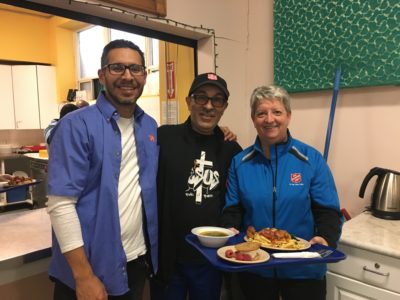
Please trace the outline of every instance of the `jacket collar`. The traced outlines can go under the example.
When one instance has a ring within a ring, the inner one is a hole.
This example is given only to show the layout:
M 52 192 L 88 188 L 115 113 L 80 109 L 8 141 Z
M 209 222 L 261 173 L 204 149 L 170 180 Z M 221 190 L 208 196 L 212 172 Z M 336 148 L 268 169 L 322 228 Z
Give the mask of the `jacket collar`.
M 288 138 L 286 142 L 275 144 L 270 146 L 270 159 L 272 160 L 280 156 L 284 153 L 288 152 L 290 148 L 291 148 L 293 143 L 293 139 L 289 131 L 290 130 L 287 130 Z M 257 135 L 255 142 L 253 146 L 254 147 L 253 151 L 255 151 L 264 156 L 264 154 L 259 137 Z

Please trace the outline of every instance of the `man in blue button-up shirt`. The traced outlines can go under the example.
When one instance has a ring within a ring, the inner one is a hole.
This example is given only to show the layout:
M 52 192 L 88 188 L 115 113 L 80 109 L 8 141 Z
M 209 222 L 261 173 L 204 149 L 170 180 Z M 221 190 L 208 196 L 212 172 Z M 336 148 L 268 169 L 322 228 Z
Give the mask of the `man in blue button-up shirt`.
M 157 123 L 135 104 L 137 99 L 141 96 L 147 77 L 143 53 L 134 43 L 122 40 L 116 40 L 108 44 L 104 49 L 98 74 L 104 90 L 99 96 L 95 105 L 70 113 L 57 124 L 51 138 L 49 164 L 49 194 L 48 211 L 50 215 L 54 232 L 53 236 L 52 259 L 48 273 L 55 282 L 54 299 L 105 299 L 109 296 L 120 296 L 124 299 L 142 299 L 144 284 L 147 272 L 157 272 L 157 235 L 156 180 L 158 157 L 157 134 Z

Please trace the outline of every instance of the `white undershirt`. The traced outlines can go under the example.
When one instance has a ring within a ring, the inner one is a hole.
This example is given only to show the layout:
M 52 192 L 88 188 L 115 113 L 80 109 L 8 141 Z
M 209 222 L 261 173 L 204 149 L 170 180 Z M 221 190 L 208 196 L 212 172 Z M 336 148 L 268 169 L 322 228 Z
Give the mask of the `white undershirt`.
M 122 155 L 118 191 L 118 201 L 121 231 L 121 236 L 123 247 L 127 257 L 127 261 L 133 260 L 138 256 L 146 253 L 146 248 L 143 231 L 141 189 L 139 183 L 139 170 L 138 161 L 136 153 L 136 145 L 133 130 L 133 125 L 134 119 L 121 118 L 117 121 L 121 134 Z M 83 245 L 83 241 L 79 219 L 75 207 L 78 198 L 70 197 L 49 196 L 48 206 L 47 210 L 50 216 L 51 222 L 62 253 L 75 249 Z

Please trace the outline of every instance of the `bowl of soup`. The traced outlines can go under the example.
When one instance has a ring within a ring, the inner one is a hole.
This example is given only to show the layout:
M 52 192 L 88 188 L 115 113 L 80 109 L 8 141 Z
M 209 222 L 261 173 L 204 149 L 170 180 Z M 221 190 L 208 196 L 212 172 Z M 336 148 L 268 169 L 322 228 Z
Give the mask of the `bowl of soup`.
M 203 227 L 199 227 L 193 228 L 191 232 L 195 235 L 196 235 L 202 245 L 206 247 L 217 248 L 221 247 L 221 246 L 225 245 L 229 238 L 233 236 L 234 232 L 226 228 L 211 226 L 201 226 Z

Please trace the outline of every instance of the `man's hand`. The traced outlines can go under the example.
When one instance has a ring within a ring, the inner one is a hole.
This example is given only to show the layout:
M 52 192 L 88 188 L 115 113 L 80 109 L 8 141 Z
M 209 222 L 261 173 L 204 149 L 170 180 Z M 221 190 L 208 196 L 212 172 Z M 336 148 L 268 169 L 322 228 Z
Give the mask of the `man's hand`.
M 93 273 L 92 276 L 88 276 L 90 277 L 76 279 L 76 295 L 78 300 L 107 300 L 108 296 L 103 284 L 102 283 Z
M 230 130 L 227 126 L 220 126 L 220 128 L 224 134 L 224 140 L 227 141 L 236 141 L 237 139 L 237 135 L 231 131 Z
M 64 257 L 65 256 L 71 268 L 76 285 L 76 295 L 78 300 L 107 300 L 108 296 L 105 288 L 103 284 L 95 274 L 94 274 L 85 254 L 83 247 L 80 247 L 64 253 Z

